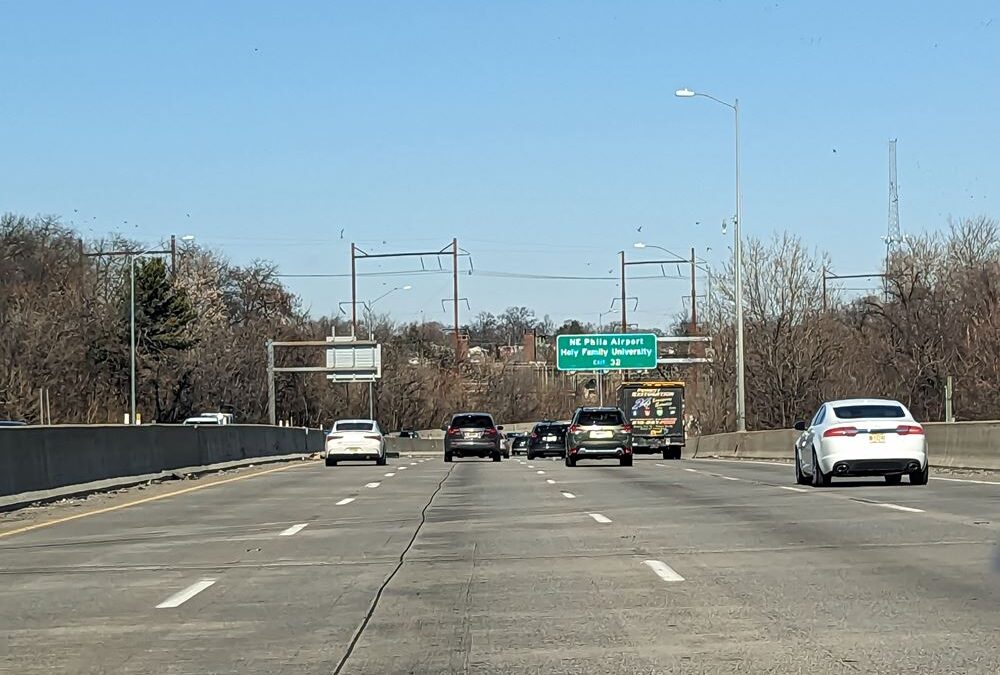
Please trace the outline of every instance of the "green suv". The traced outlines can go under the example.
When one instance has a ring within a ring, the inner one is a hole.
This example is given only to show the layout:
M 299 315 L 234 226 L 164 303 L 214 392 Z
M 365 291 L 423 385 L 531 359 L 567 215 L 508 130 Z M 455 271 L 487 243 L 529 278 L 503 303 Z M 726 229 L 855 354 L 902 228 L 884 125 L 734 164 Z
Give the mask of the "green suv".
M 621 409 L 608 407 L 583 407 L 577 409 L 566 433 L 566 448 L 565 465 L 572 467 L 581 459 L 618 459 L 621 466 L 633 466 L 632 446 L 632 429 Z

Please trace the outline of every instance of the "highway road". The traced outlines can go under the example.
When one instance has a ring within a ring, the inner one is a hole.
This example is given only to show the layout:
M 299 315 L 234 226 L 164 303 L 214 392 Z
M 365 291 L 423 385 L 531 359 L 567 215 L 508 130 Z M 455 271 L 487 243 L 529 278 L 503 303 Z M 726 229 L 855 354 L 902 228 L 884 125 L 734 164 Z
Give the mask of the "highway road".
M 932 479 L 926 488 L 862 481 L 821 489 L 794 486 L 790 467 L 759 463 L 638 459 L 632 469 L 601 462 L 569 469 L 558 461 L 443 462 L 438 458 L 401 458 L 385 467 L 298 462 L 155 486 L 86 502 L 0 515 L 0 669 L 6 673 L 252 674 L 303 673 L 547 673 L 1000 673 L 1000 576 L 995 565 L 1000 526 L 1000 482 Z

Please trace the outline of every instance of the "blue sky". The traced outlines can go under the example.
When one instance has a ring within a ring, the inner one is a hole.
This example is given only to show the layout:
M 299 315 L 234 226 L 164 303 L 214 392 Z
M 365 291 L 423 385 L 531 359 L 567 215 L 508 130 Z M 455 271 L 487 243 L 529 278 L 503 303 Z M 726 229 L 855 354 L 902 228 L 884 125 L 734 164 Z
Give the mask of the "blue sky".
M 0 106 L 0 211 L 58 214 L 90 236 L 115 231 L 154 243 L 171 233 L 192 235 L 238 262 L 266 257 L 287 273 L 346 274 L 351 240 L 373 253 L 442 248 L 455 236 L 472 257 L 476 273 L 460 279 L 473 313 L 524 304 L 558 321 L 571 316 L 595 322 L 617 294 L 616 257 L 639 239 L 721 263 L 731 241 L 719 226 L 734 210 L 732 113 L 708 99 L 675 99 L 674 90 L 685 85 L 742 104 L 744 232 L 762 238 L 787 228 L 832 255 L 836 271 L 851 273 L 877 268 L 887 219 L 887 140 L 898 137 L 901 222 L 909 233 L 944 228 L 949 217 L 995 214 L 1000 180 L 1000 87 L 1000 11 L 995 2 L 927 3 L 879 2 L 294 2 L 12 2 L 0 2 L 0 76 L 5 99 Z M 363 277 L 358 295 L 371 299 L 398 285 L 413 285 L 378 304 L 399 319 L 446 319 L 440 300 L 451 295 L 449 276 Z M 687 282 L 661 279 L 630 283 L 644 324 L 661 324 L 679 309 Z M 349 278 L 287 279 L 315 314 L 332 313 L 350 294 Z M 488 276 L 488 272 L 607 277 L 603 280 L 546 281 Z M 360 271 L 405 270 L 415 263 L 364 262 Z

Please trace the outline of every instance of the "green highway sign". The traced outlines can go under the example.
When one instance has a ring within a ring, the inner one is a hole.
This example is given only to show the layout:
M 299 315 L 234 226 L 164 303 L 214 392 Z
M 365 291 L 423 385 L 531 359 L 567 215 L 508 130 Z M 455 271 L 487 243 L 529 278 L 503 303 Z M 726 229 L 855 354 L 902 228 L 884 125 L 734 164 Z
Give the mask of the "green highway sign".
M 654 369 L 657 364 L 657 338 L 656 334 L 637 333 L 633 334 L 603 334 L 561 335 L 557 336 L 557 369 L 565 371 L 629 370 L 645 370 Z

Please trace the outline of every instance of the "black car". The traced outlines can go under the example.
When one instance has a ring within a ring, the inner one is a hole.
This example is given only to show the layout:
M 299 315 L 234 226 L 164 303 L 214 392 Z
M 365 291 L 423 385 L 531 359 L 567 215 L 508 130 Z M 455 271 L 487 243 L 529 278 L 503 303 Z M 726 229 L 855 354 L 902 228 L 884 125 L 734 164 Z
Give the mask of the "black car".
M 510 439 L 510 452 L 512 455 L 525 454 L 527 453 L 528 445 L 530 439 L 527 433 L 522 432 L 516 435 L 512 434 L 507 437 Z
M 410 428 L 403 428 L 399 433 L 399 438 L 407 438 L 420 439 L 420 436 L 419 432 Z
M 547 421 L 536 424 L 530 434 L 527 449 L 527 458 L 531 460 L 537 457 L 552 456 L 565 457 L 566 447 L 566 433 L 569 425 L 564 423 Z
M 500 432 L 504 428 L 496 425 L 491 415 L 487 413 L 467 413 L 455 413 L 445 427 L 444 452 L 444 462 L 451 462 L 454 457 L 460 458 L 473 457 L 483 458 L 490 457 L 495 462 L 502 461 L 502 441 Z

